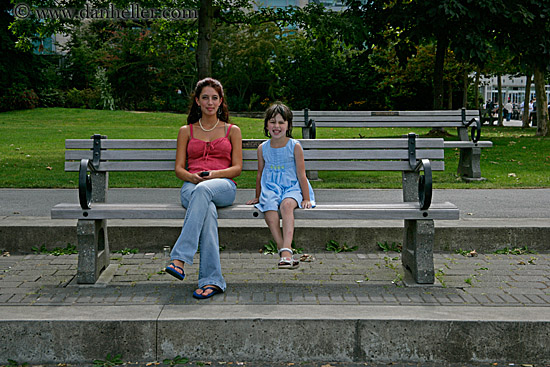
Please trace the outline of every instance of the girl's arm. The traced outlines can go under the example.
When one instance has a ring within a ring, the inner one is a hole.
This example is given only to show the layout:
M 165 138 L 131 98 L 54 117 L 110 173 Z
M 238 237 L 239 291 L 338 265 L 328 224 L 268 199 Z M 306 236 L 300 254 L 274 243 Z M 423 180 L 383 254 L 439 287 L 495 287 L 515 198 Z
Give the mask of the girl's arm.
M 308 182 L 307 180 L 305 166 L 303 150 L 299 143 L 295 145 L 294 152 L 297 175 L 300 186 L 302 193 L 303 198 L 302 205 L 303 208 L 308 209 L 312 207 L 310 199 Z
M 262 145 L 260 145 L 257 150 L 258 168 L 257 173 L 255 198 L 246 202 L 249 205 L 255 204 L 259 202 L 259 198 L 261 194 L 261 178 L 265 162 L 264 162 L 263 158 L 262 149 Z
M 177 146 L 175 166 L 175 174 L 179 179 L 197 184 L 198 183 L 205 180 L 197 174 L 191 174 L 186 168 L 187 151 L 187 147 L 189 140 L 190 135 L 189 131 L 189 125 L 185 125 L 187 126 L 182 126 L 179 130 L 177 140 Z
M 242 160 L 242 139 L 240 127 L 233 125 L 230 132 L 229 137 L 232 147 L 232 162 L 231 166 L 225 169 L 219 170 L 210 171 L 209 175 L 204 177 L 204 179 L 223 178 L 233 178 L 238 176 L 241 174 L 243 165 Z

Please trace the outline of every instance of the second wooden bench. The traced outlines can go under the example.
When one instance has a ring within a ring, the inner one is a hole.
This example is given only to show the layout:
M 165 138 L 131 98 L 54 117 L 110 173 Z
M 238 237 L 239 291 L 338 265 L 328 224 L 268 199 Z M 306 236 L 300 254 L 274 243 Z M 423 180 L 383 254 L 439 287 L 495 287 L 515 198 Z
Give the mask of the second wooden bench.
M 445 140 L 444 148 L 457 148 L 461 151 L 457 172 L 460 177 L 467 181 L 485 180 L 481 175 L 481 148 L 487 148 L 493 145 L 491 141 L 479 141 L 481 132 L 481 124 L 478 110 L 464 110 L 404 111 L 313 111 L 307 109 L 300 111 L 293 111 L 294 116 L 293 127 L 302 128 L 302 135 L 304 139 L 315 139 L 317 135 L 317 128 L 384 128 L 398 127 L 415 128 L 457 128 L 458 140 Z M 310 171 L 308 175 L 311 179 L 316 179 L 316 173 Z M 468 133 L 469 128 L 471 129 L 470 137 Z

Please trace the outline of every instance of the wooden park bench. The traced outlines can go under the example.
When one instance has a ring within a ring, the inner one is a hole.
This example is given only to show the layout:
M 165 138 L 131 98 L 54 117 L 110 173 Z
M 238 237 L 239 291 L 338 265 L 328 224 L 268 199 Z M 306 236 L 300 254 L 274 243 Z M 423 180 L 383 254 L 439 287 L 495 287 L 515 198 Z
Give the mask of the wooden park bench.
M 433 246 L 434 240 L 434 219 L 454 220 L 459 219 L 459 211 L 455 205 L 447 202 L 432 204 L 432 170 L 444 170 L 444 141 L 438 138 L 419 138 L 412 133 L 406 138 L 376 139 L 340 139 L 302 140 L 307 169 L 322 171 L 402 171 L 403 202 L 393 203 L 317 203 L 317 207 L 311 210 L 295 210 L 295 219 L 373 220 L 377 219 L 404 220 L 404 237 L 402 262 L 418 284 L 434 284 Z M 65 170 L 79 172 L 79 204 L 62 203 L 54 206 L 51 211 L 51 219 L 77 219 L 78 257 L 77 283 L 95 283 L 100 274 L 109 264 L 109 247 L 107 225 L 108 219 L 184 219 L 186 210 L 175 199 L 173 204 L 157 204 L 133 203 L 113 204 L 107 202 L 109 172 L 134 171 L 173 171 L 175 163 L 176 140 L 130 140 L 108 139 L 96 134 L 90 139 L 66 139 Z M 251 205 L 237 204 L 217 210 L 220 219 L 234 219 L 263 218 L 263 214 Z M 243 140 L 243 170 L 257 170 L 257 146 L 264 140 Z
M 479 141 L 481 132 L 481 124 L 478 110 L 445 110 L 423 111 L 311 111 L 307 109 L 300 111 L 293 111 L 293 126 L 302 128 L 303 139 L 316 139 L 316 128 L 333 128 L 337 127 L 360 128 L 401 127 L 412 128 L 456 128 L 458 133 L 458 141 L 445 140 L 444 148 L 458 148 L 460 152 L 457 174 L 467 181 L 482 180 L 480 164 L 481 156 L 481 148 L 492 147 L 492 141 Z M 308 177 L 315 179 L 317 174 L 313 171 L 308 173 Z M 471 140 L 468 133 L 468 127 L 471 127 Z

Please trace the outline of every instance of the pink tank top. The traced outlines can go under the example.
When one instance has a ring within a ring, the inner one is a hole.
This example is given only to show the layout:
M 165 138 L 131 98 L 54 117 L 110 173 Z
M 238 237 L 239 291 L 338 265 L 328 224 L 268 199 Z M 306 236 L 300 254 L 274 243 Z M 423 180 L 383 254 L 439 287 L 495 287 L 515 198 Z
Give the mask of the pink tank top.
M 193 125 L 190 125 L 190 139 L 187 146 L 187 155 L 188 171 L 191 173 L 195 173 L 203 171 L 219 170 L 229 168 L 232 164 L 232 146 L 228 136 L 232 126 L 232 124 L 230 124 L 225 136 L 214 140 L 211 142 L 206 142 L 193 137 Z

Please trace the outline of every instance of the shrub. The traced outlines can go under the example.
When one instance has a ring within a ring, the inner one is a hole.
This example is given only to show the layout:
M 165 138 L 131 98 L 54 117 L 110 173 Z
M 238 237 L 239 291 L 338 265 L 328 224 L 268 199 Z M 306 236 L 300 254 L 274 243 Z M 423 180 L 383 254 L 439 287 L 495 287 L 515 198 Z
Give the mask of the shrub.
M 66 99 L 66 107 L 79 108 L 96 108 L 100 100 L 100 95 L 99 91 L 92 89 L 88 88 L 81 90 L 74 88 L 67 92 Z
M 16 85 L 6 90 L 6 95 L 0 98 L 0 111 L 5 111 L 27 109 L 35 109 L 38 105 L 39 99 L 37 95 L 33 89 L 27 89 L 20 85 Z
M 58 89 L 49 88 L 39 92 L 40 106 L 45 107 L 65 107 L 65 91 Z

